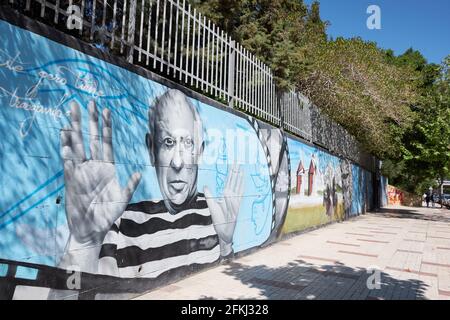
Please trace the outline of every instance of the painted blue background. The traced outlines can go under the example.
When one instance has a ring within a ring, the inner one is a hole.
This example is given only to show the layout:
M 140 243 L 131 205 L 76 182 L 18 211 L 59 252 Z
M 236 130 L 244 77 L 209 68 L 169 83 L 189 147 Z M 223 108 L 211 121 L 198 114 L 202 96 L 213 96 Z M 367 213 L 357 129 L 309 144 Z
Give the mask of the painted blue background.
M 373 209 L 373 196 L 372 173 L 364 169 L 357 165 L 353 164 L 352 167 L 352 181 L 353 185 L 352 194 L 352 203 L 351 214 L 356 215 L 361 214 L 368 210 Z

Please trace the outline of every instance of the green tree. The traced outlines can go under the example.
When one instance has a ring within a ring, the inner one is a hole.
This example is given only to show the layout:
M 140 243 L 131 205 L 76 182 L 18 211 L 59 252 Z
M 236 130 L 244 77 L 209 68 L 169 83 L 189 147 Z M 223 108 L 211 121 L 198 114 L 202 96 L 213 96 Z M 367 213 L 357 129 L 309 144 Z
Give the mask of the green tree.
M 407 190 L 418 193 L 422 193 L 431 185 L 436 186 L 437 182 L 441 183 L 450 173 L 450 78 L 449 74 L 450 56 L 448 56 L 440 67 L 433 64 L 429 65 L 425 63 L 416 64 L 422 74 L 420 90 L 421 95 L 417 104 L 412 107 L 416 116 L 413 126 L 404 135 L 402 141 L 402 152 L 400 157 L 391 161 L 402 168 L 394 174 L 391 169 L 387 172 L 396 184 L 400 185 Z M 409 64 L 419 61 L 417 54 L 411 55 L 407 52 L 411 60 L 405 57 L 400 57 L 403 61 Z
M 411 66 L 400 66 L 389 62 L 386 53 L 377 47 L 375 43 L 364 41 L 360 38 L 348 39 L 338 38 L 322 44 L 317 48 L 312 65 L 313 71 L 307 75 L 299 74 L 296 82 L 299 89 L 304 92 L 327 114 L 333 119 L 342 125 L 360 141 L 368 151 L 382 158 L 390 157 L 399 153 L 401 144 L 401 137 L 404 131 L 411 126 L 414 116 L 409 107 L 418 98 L 415 89 L 418 75 Z

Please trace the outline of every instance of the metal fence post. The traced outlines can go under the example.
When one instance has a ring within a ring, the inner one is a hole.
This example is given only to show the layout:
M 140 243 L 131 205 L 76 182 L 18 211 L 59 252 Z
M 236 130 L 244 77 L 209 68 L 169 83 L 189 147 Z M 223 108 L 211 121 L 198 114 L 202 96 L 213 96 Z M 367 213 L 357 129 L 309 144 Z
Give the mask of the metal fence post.
M 228 107 L 233 108 L 234 106 L 234 97 L 235 77 L 236 73 L 235 64 L 236 51 L 235 46 L 235 41 L 233 40 L 229 43 L 230 47 L 229 63 L 228 68 L 228 90 L 229 102 Z
M 129 18 L 128 25 L 128 35 L 127 40 L 129 47 L 128 53 L 127 60 L 129 63 L 133 63 L 134 43 L 135 34 L 136 16 L 136 0 L 130 0 Z
M 284 119 L 284 103 L 283 99 L 284 95 L 279 89 L 275 88 L 276 94 L 276 98 L 279 116 L 279 125 L 284 131 L 285 126 Z

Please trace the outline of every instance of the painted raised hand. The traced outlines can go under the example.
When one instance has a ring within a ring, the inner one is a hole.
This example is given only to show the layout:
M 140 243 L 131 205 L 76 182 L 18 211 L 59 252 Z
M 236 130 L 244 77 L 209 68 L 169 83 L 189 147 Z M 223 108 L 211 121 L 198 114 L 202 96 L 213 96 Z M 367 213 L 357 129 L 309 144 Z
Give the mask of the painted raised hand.
M 214 226 L 220 241 L 221 251 L 221 255 L 225 256 L 231 253 L 231 246 L 234 232 L 244 189 L 244 183 L 245 181 L 240 166 L 234 165 L 228 175 L 224 189 L 223 196 L 219 198 L 214 198 L 206 185 L 204 189 L 205 196 L 211 215 Z
M 89 242 L 100 243 L 116 219 L 122 215 L 140 181 L 141 174 L 136 172 L 131 175 L 126 186 L 122 188 L 116 175 L 112 142 L 111 114 L 109 109 L 104 109 L 102 113 L 102 134 L 99 133 L 99 118 L 96 104 L 92 101 L 88 105 L 89 119 L 89 137 L 90 159 L 86 158 L 82 129 L 81 116 L 79 105 L 74 101 L 71 105 L 71 126 L 61 131 L 61 144 L 64 167 L 65 191 L 65 208 L 71 235 L 79 243 L 85 243 Z

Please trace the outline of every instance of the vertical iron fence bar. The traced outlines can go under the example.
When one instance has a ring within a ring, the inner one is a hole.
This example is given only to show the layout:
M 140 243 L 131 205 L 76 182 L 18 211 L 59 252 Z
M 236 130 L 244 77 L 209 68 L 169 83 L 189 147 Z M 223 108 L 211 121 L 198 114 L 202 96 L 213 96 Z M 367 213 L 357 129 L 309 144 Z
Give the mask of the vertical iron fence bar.
M 259 112 L 258 108 L 257 108 L 254 100 L 255 96 L 255 59 L 254 55 L 250 52 L 249 54 L 250 58 L 251 72 L 251 78 L 250 76 L 251 81 L 250 98 L 251 104 L 253 108 L 253 112 L 255 112 L 255 114 L 259 116 Z
M 265 109 L 273 118 L 273 114 L 270 112 L 269 107 L 267 103 L 267 100 L 269 92 L 268 93 L 267 86 L 267 67 L 264 63 L 263 68 L 263 90 L 264 94 L 263 99 L 263 104 Z
M 212 90 L 211 93 L 215 96 L 217 96 L 217 80 L 216 82 L 217 76 L 217 69 L 218 53 L 217 49 L 219 44 L 219 41 L 217 31 L 217 27 L 214 23 L 211 30 L 212 34 L 212 43 L 213 45 L 211 49 L 211 58 L 212 56 L 211 63 L 212 68 L 211 77 Z
M 293 102 L 294 102 L 293 98 L 293 94 L 291 90 L 289 93 L 289 97 L 290 113 L 290 123 L 293 123 L 294 121 L 295 116 L 294 111 L 294 106 Z
M 156 68 L 157 58 L 157 54 L 158 36 L 159 18 L 159 0 L 157 0 L 156 5 L 156 13 L 155 24 L 155 28 L 154 47 L 154 55 L 153 60 L 154 58 L 153 67 L 155 70 Z
M 96 20 L 96 0 L 93 0 L 92 8 L 91 21 L 91 27 L 90 40 L 93 41 L 95 31 L 96 23 L 95 18 Z
M 253 54 L 252 53 L 248 53 L 250 54 L 251 62 L 251 85 L 250 98 L 252 106 L 252 107 L 257 110 L 254 110 L 258 116 L 259 115 L 259 111 L 257 107 L 256 109 L 255 98 L 255 77 L 256 79 L 255 73 L 256 69 L 255 68 L 255 58 Z
M 181 35 L 180 54 L 180 62 L 179 66 L 180 66 L 179 80 L 181 81 L 182 79 L 182 71 L 184 71 L 183 64 L 182 66 L 183 58 L 184 41 L 184 37 L 185 11 L 185 0 L 183 0 L 183 6 L 181 10 L 182 12 L 182 26 Z
M 234 95 L 237 99 L 237 105 L 238 107 L 242 107 L 241 97 L 242 77 L 242 57 L 239 43 L 235 42 L 233 46 L 233 51 L 235 52 L 236 60 L 235 76 L 236 82 L 235 86 Z M 230 42 L 230 48 L 231 46 L 231 40 Z
M 242 46 L 245 57 L 245 75 L 243 83 L 245 91 L 244 90 L 244 95 L 245 97 L 243 98 L 245 102 L 245 110 L 248 111 L 250 110 L 248 100 L 249 102 L 248 96 L 249 98 L 249 81 L 250 83 L 249 74 L 249 62 L 247 50 L 243 47 Z
M 199 76 L 200 59 L 200 45 L 201 23 L 200 25 L 201 19 L 201 14 L 202 13 L 198 12 L 198 19 L 197 44 L 196 64 L 196 87 L 197 89 L 199 85 L 199 81 L 200 75 Z
M 246 90 L 246 95 L 245 99 L 247 107 L 247 111 L 252 111 L 251 106 L 250 100 L 251 80 L 251 73 L 250 54 L 247 49 L 244 48 L 244 50 L 246 54 L 246 65 L 247 63 L 246 77 L 244 81 L 245 82 Z
M 268 109 L 274 117 L 276 120 L 276 117 L 274 113 L 273 112 L 273 105 L 271 99 L 272 92 L 271 91 L 271 78 L 270 69 L 267 65 L 267 78 L 266 89 L 268 93 L 267 97 L 267 101 Z
M 171 60 L 172 51 L 171 53 L 172 46 L 171 48 L 172 38 L 172 31 L 173 17 L 172 19 L 173 13 L 173 7 L 172 2 L 173 1 L 169 0 L 169 4 L 170 8 L 169 13 L 169 34 L 168 41 L 169 41 L 168 45 L 167 62 L 168 62 L 167 69 L 167 74 L 168 76 L 170 72 Z M 174 75 L 175 74 L 174 71 L 174 65 L 172 65 L 172 70 Z
M 267 113 L 264 111 L 266 111 L 263 107 L 262 102 L 261 104 L 262 99 L 261 84 L 261 62 L 258 58 L 257 60 L 257 71 L 258 69 L 257 76 L 257 88 L 256 93 L 257 97 L 256 102 L 259 108 L 264 112 L 264 116 L 267 118 Z M 268 120 L 270 120 L 269 119 L 265 119 Z
M 224 62 L 225 56 L 223 50 L 225 40 L 224 39 L 224 32 L 222 29 L 221 33 L 221 37 L 220 46 L 221 46 L 220 51 L 220 65 L 219 86 L 220 90 L 219 93 L 219 97 L 225 97 L 224 81 L 222 81 L 224 76 L 226 73 L 224 69 L 225 69 Z
M 82 0 L 81 5 L 81 21 L 79 34 L 82 35 L 83 30 L 84 16 L 85 0 Z
M 216 36 L 216 56 L 215 79 L 214 81 L 215 85 L 215 96 L 218 96 L 218 90 L 219 86 L 218 82 L 219 64 L 219 39 L 220 41 L 219 27 L 217 27 L 215 28 Z
M 296 121 L 297 115 L 299 111 L 296 107 L 295 93 L 292 90 L 291 93 L 291 102 L 292 114 L 292 118 L 291 122 L 294 124 L 296 124 Z M 299 130 L 299 129 L 297 126 L 296 129 L 297 133 Z
M 282 106 L 284 123 L 290 124 L 292 122 L 293 114 L 292 106 L 291 101 L 292 103 L 290 91 L 286 95 L 286 100 Z M 290 131 L 294 131 L 296 130 L 292 130 Z M 288 119 L 285 118 L 287 117 Z
M 175 32 L 175 36 L 174 43 L 175 47 L 174 52 L 174 63 L 173 76 L 176 77 L 176 74 L 178 66 L 180 67 L 182 66 L 177 65 L 177 61 L 178 45 L 178 39 L 179 13 L 180 11 L 179 0 L 177 0 L 176 9 L 176 13 Z
M 260 59 L 259 61 L 259 81 L 258 85 L 259 89 L 259 97 L 258 102 L 260 106 L 261 109 L 265 111 L 266 115 L 269 119 L 270 121 L 270 116 L 271 116 L 268 111 L 265 107 L 264 102 L 264 94 L 265 94 L 263 90 L 264 76 L 264 65 L 262 61 Z
M 265 117 L 268 119 L 266 120 L 270 120 L 270 118 L 268 116 L 267 110 L 265 109 L 263 104 L 262 103 L 262 94 L 263 96 L 262 87 L 262 61 L 258 59 L 258 96 L 257 101 L 259 108 L 264 111 Z
M 243 55 L 242 46 L 238 43 L 237 42 L 238 47 L 239 65 L 239 69 L 238 67 L 239 73 L 239 86 L 238 90 L 239 100 L 239 105 L 241 108 L 245 108 L 245 106 L 243 102 L 243 84 L 244 72 L 244 68 L 245 60 Z
M 206 52 L 207 56 L 206 69 L 206 91 L 208 92 L 210 84 L 209 77 L 209 57 L 210 39 L 210 28 L 211 22 L 208 18 L 208 25 L 207 32 L 208 36 L 207 37 L 207 45 Z
M 214 62 L 215 56 L 214 57 L 215 45 L 215 41 L 216 39 L 214 31 L 216 27 L 214 23 L 212 23 L 211 29 L 212 37 L 211 56 L 211 69 L 210 78 L 211 88 L 210 93 L 213 94 L 214 94 L 215 86 L 214 80 L 215 70 L 214 65 L 215 67 L 215 60 Z
M 181 10 L 182 14 L 181 31 L 181 37 L 180 56 L 180 82 L 182 78 L 182 70 L 184 73 L 183 63 L 183 59 L 184 41 L 184 17 L 186 14 L 184 9 L 185 7 L 185 1 L 187 0 L 183 0 L 183 7 Z
M 257 102 L 258 108 L 263 109 L 261 110 L 266 111 L 263 107 L 262 102 L 261 104 L 262 99 L 261 82 L 261 62 L 258 58 L 257 60 L 257 67 L 258 72 L 257 75 Z
M 235 68 L 234 75 L 233 77 L 235 82 L 234 87 L 233 97 L 230 97 L 231 99 L 235 97 L 238 99 L 235 101 L 235 105 L 237 101 L 237 106 L 240 107 L 240 101 L 239 97 L 240 93 L 240 85 L 241 65 L 241 59 L 239 49 L 239 44 L 235 42 L 233 45 L 231 39 L 229 43 L 230 47 L 230 52 L 232 49 L 231 50 L 232 46 L 235 54 Z M 229 64 L 231 64 L 231 57 L 230 55 Z
M 135 33 L 136 19 L 135 21 L 136 13 L 136 4 L 137 0 L 130 0 L 130 6 L 128 30 L 128 36 L 127 40 L 129 48 L 127 60 L 129 63 L 133 63 L 133 57 L 135 42 L 134 44 Z
M 46 4 L 46 0 L 41 0 L 41 10 L 40 15 L 42 19 L 45 15 Z
M 141 16 L 140 25 L 139 44 L 138 61 L 141 62 L 141 59 L 143 47 L 142 45 L 143 39 L 143 34 L 144 18 L 145 0 L 141 0 Z
M 287 93 L 283 93 L 284 98 L 282 101 L 282 108 L 284 115 L 284 120 L 286 124 L 286 122 L 289 124 L 291 116 L 290 99 L 289 92 Z
M 273 100 L 272 83 L 272 74 L 269 69 L 269 78 L 267 86 L 267 89 L 269 93 L 269 97 L 270 109 L 272 113 L 272 114 L 276 114 L 273 112 L 275 109 L 273 104 Z
M 217 39 L 216 30 L 216 26 L 213 22 L 213 24 L 211 27 L 212 36 L 211 57 L 211 68 L 212 66 L 211 74 L 211 78 L 212 88 L 211 92 L 213 95 L 217 95 L 217 80 L 216 82 L 217 76 L 217 69 L 216 65 L 217 57 Z
M 245 83 L 246 85 L 246 64 L 245 49 L 240 43 L 239 45 L 240 55 L 242 60 L 241 71 L 241 80 L 240 84 L 241 88 L 241 99 L 243 106 L 242 106 L 245 111 L 246 109 L 245 98 L 246 88 Z
M 236 58 L 235 43 L 234 41 L 230 41 L 229 44 L 230 49 L 229 52 L 230 58 L 229 56 L 228 73 L 228 100 L 228 106 L 231 108 L 235 107 L 234 106 L 235 86 L 234 81 L 235 83 L 235 62 Z
M 239 69 L 240 74 L 239 77 L 240 78 L 239 83 L 239 99 L 240 107 L 244 109 L 245 109 L 244 98 L 244 89 L 245 73 L 244 75 L 245 67 L 245 58 L 243 52 L 242 46 L 238 43 L 239 49 L 239 58 L 240 62 Z
M 202 28 L 203 32 L 202 39 L 202 60 L 201 65 L 202 63 L 201 76 L 201 80 L 202 78 L 201 85 L 201 89 L 204 90 L 205 74 L 205 44 L 206 26 L 206 18 L 204 15 L 203 19 L 203 23 Z
M 219 51 L 219 62 L 218 82 L 218 86 L 219 90 L 218 94 L 219 98 L 222 98 L 223 93 L 222 82 L 222 78 L 225 72 L 223 72 L 223 34 L 224 32 L 218 28 L 220 43 L 219 41 L 220 46 Z
M 278 120 L 280 118 L 280 114 L 277 99 L 277 95 L 275 89 L 274 83 L 273 74 L 271 74 L 272 78 L 271 86 L 272 102 L 273 107 L 276 112 L 278 116 L 277 115 Z
M 264 99 L 266 94 L 264 90 L 264 83 L 265 83 L 264 79 L 265 75 L 264 70 L 264 65 L 262 61 L 260 61 L 260 81 L 259 85 L 260 89 L 260 104 L 262 109 L 265 110 L 266 114 L 271 116 L 264 103 L 265 99 Z
M 147 39 L 146 60 L 146 64 L 148 67 L 150 60 L 149 62 L 150 54 L 151 36 L 151 26 L 152 16 L 153 0 L 149 0 L 149 4 L 148 21 Z M 152 58 L 155 59 L 155 57 Z
M 191 10 L 191 6 L 192 5 L 188 4 L 187 25 L 187 36 L 186 47 L 185 66 L 185 82 L 188 83 L 189 69 L 189 59 L 190 53 L 189 49 L 190 41 L 190 28 Z
M 122 26 L 121 42 L 120 49 L 120 53 L 123 54 L 124 45 L 125 37 L 125 30 L 126 14 L 127 4 L 127 0 L 124 0 L 123 9 Z M 91 27 L 92 30 L 94 24 L 92 24 Z
M 106 22 L 106 18 L 107 4 L 107 0 L 102 0 L 104 1 L 103 10 L 102 24 L 102 28 L 105 28 Z
M 116 24 L 117 24 L 116 21 L 117 1 L 118 0 L 114 0 L 113 11 L 113 19 L 112 23 L 113 23 L 112 27 L 111 36 L 111 41 L 110 45 L 111 51 L 114 47 L 115 40 Z
M 60 0 L 56 0 L 55 7 L 54 23 L 57 24 L 58 22 L 59 13 L 60 7 Z M 11 4 L 12 3 L 14 2 L 11 0 Z
M 260 106 L 258 103 L 258 72 L 259 74 L 258 65 L 258 60 L 253 54 L 254 60 L 254 90 L 253 88 L 254 96 L 254 104 L 257 109 L 262 111 Z
M 195 66 L 195 48 L 196 28 L 196 16 L 197 12 L 195 7 L 192 14 L 192 21 L 193 25 L 192 32 L 192 41 L 191 48 L 192 52 L 191 57 L 191 70 L 190 74 L 191 78 L 191 84 L 193 87 L 193 85 L 195 78 L 195 72 L 194 74 Z
M 305 118 L 305 110 L 303 106 L 303 102 L 297 94 L 297 99 L 298 109 L 296 110 L 301 110 L 301 114 L 299 111 L 297 114 L 297 120 L 298 125 L 301 129 L 301 130 L 304 134 L 305 139 L 307 139 L 307 130 L 302 120 L 303 119 Z
M 223 87 L 224 93 L 226 100 L 227 104 L 230 100 L 229 101 L 228 89 L 228 74 L 229 56 L 228 54 L 231 40 L 229 39 L 228 35 L 224 32 L 224 63 L 223 72 L 224 70 L 223 79 Z M 234 83 L 233 85 L 233 91 L 234 89 Z
M 164 0 L 163 5 L 163 10 L 162 35 L 161 46 L 160 65 L 160 72 L 163 72 L 164 64 L 164 60 L 165 42 L 165 35 L 166 17 L 166 10 L 167 2 L 168 1 Z

